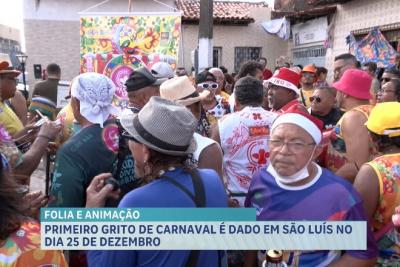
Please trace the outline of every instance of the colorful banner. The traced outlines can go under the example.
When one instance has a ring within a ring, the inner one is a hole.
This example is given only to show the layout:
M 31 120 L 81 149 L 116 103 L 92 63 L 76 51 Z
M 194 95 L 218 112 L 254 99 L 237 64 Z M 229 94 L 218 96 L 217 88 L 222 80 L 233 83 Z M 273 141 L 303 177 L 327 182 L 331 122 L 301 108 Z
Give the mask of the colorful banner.
M 356 56 L 357 60 L 363 64 L 369 62 L 373 62 L 377 63 L 377 67 L 386 68 L 394 66 L 395 62 L 396 51 L 387 41 L 383 35 L 378 28 L 374 28 L 366 37 L 361 40 L 357 42 L 352 34 L 347 37 L 347 41 L 350 47 L 350 52 Z
M 124 84 L 131 72 L 135 69 L 145 66 L 150 69 L 152 65 L 159 61 L 163 61 L 169 63 L 175 69 L 178 58 L 179 40 L 181 32 L 181 16 L 173 14 L 171 15 L 146 15 L 124 16 L 81 16 L 81 23 L 80 31 L 81 39 L 81 55 L 80 68 L 81 73 L 86 72 L 92 72 L 103 73 L 112 79 L 117 87 L 116 100 L 116 104 L 123 108 L 126 104 L 127 95 Z

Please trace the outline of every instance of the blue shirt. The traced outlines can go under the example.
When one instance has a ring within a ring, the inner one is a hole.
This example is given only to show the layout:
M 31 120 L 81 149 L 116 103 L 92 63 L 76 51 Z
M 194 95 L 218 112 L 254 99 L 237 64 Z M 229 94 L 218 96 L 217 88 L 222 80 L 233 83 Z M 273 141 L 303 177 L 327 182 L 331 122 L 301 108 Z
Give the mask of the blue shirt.
M 132 267 L 136 266 L 161 267 L 185 267 L 191 251 L 113 251 L 88 251 L 88 260 L 89 266 L 97 267 L 106 266 L 121 266 Z M 196 206 L 192 199 L 188 195 L 171 183 L 161 178 L 132 191 L 125 196 L 120 203 L 118 207 L 155 207 L 159 208 L 166 207 L 165 212 L 168 212 L 168 208 L 177 207 L 185 207 L 192 208 Z M 223 183 L 215 171 L 206 169 L 198 170 L 203 182 L 206 198 L 206 207 L 227 207 L 227 196 L 225 192 Z M 224 256 L 222 252 L 207 250 L 209 251 L 200 251 L 196 266 L 219 267 L 219 258 Z M 185 187 L 194 194 L 194 189 L 190 175 L 181 169 L 177 169 L 166 173 L 165 175 L 173 179 Z
M 327 170 L 320 168 L 316 178 L 308 184 L 296 189 L 288 187 L 284 185 L 278 184 L 274 177 L 264 168 L 258 173 L 254 175 L 248 193 L 245 203 L 245 207 L 252 207 L 256 208 L 257 214 L 257 220 L 264 221 L 289 221 L 296 220 L 300 221 L 304 220 L 311 221 L 368 221 L 364 212 L 361 198 L 351 184 Z M 311 266 L 325 266 L 340 256 L 339 252 L 331 251 L 285 251 L 284 258 L 288 266 Z M 367 225 L 367 250 L 363 251 L 357 250 L 347 251 L 352 257 L 360 259 L 370 259 L 377 256 L 377 249 L 371 229 Z

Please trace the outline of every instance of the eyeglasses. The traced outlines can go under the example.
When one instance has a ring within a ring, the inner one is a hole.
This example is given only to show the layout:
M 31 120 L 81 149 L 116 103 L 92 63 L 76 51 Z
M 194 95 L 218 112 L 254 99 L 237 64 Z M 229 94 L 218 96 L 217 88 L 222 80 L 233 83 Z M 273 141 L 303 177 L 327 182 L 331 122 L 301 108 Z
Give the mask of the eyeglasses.
M 391 81 L 393 79 L 391 78 L 381 78 L 380 80 L 382 83 L 382 81 L 386 83 Z
M 323 100 L 319 97 L 317 97 L 311 96 L 313 97 L 309 97 L 309 100 L 311 103 L 315 101 L 314 100 L 318 103 L 319 103 Z
M 305 72 L 301 75 L 304 77 L 309 78 L 314 78 L 315 76 L 313 73 Z
M 218 84 L 216 83 L 199 83 L 201 84 L 197 84 L 197 86 L 203 89 L 209 90 L 213 89 L 211 90 L 216 90 L 218 88 Z
M 285 142 L 281 140 L 277 139 L 270 139 L 269 143 L 271 151 L 272 150 L 281 150 L 284 145 L 286 145 L 289 150 L 295 153 L 298 152 L 299 152 L 305 149 L 305 147 L 313 145 L 314 147 L 315 143 L 305 143 L 297 141 L 293 141 Z

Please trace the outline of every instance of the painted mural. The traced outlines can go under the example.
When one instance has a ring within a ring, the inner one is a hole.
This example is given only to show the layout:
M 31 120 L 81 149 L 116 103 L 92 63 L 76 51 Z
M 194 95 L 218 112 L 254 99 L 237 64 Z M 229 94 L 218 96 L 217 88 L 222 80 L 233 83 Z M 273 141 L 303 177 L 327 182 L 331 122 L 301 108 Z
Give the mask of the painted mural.
M 103 73 L 112 79 L 117 87 L 116 100 L 118 106 L 123 107 L 127 104 L 127 95 L 124 85 L 125 81 L 133 70 L 145 66 L 150 69 L 152 65 L 160 61 L 168 62 L 174 68 L 177 66 L 179 43 L 181 31 L 181 17 L 178 15 L 143 15 L 141 16 L 85 16 L 81 17 L 81 21 L 80 34 L 81 38 L 80 51 L 81 56 L 80 67 L 81 73 L 86 72 L 92 72 Z

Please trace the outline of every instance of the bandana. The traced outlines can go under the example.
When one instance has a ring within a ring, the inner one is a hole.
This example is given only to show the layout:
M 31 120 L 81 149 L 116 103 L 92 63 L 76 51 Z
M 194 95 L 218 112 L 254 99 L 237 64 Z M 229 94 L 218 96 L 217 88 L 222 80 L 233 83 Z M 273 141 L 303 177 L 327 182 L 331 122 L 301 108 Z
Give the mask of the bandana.
M 81 74 L 74 79 L 71 89 L 71 95 L 80 101 L 80 114 L 92 123 L 99 124 L 102 128 L 104 122 L 108 119 L 110 115 L 118 116 L 119 110 L 111 104 L 112 102 L 116 88 L 112 81 L 107 77 L 105 75 L 92 72 Z

